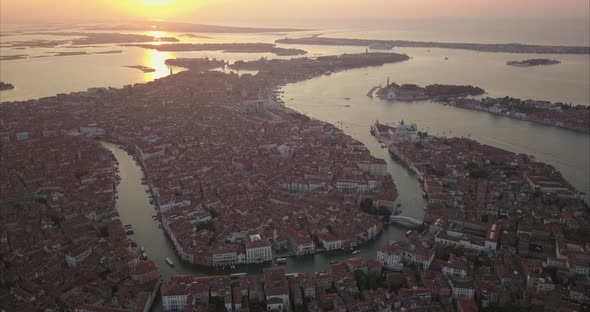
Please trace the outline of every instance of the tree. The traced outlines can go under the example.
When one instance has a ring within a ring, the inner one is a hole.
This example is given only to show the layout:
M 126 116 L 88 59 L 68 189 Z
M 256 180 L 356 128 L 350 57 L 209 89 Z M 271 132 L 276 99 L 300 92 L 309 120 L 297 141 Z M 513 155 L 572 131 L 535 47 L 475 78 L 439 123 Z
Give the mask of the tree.
M 368 213 L 371 213 L 373 206 L 373 202 L 371 198 L 366 198 L 361 201 L 360 206 L 361 210 Z
M 213 219 L 217 218 L 219 214 L 217 213 L 215 209 L 211 207 L 212 208 L 208 208 L 208 211 L 211 216 Z
M 453 254 L 460 257 L 461 256 L 462 256 L 464 252 L 462 248 L 460 248 L 453 246 L 446 246 L 441 252 L 439 256 L 439 259 L 446 261 L 449 259 L 451 254 Z

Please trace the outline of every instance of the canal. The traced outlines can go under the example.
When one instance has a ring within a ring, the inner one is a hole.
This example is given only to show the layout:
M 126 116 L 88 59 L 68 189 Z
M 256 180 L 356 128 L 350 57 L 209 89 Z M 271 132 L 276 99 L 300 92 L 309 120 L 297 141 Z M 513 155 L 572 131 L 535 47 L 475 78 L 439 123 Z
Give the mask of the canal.
M 171 276 L 179 274 L 205 275 L 216 274 L 227 274 L 236 272 L 261 273 L 263 268 L 272 264 L 258 265 L 247 265 L 239 266 L 232 270 L 228 269 L 214 269 L 181 262 L 174 249 L 174 245 L 159 226 L 159 222 L 151 217 L 157 213 L 155 205 L 150 203 L 149 192 L 147 185 L 142 184 L 143 172 L 139 165 L 132 156 L 115 144 L 105 142 L 101 143 L 113 153 L 118 163 L 120 182 L 117 188 L 117 209 L 124 224 L 131 224 L 135 233 L 129 237 L 139 245 L 144 247 L 148 255 L 159 267 L 164 283 L 168 281 Z M 422 219 L 425 202 L 422 197 L 419 184 L 410 172 L 390 160 L 385 149 L 381 149 L 375 140 L 367 143 L 373 155 L 387 160 L 389 171 L 395 175 L 397 183 L 402 186 L 397 188 L 400 194 L 398 201 L 404 214 L 418 219 Z M 350 252 L 338 251 L 298 257 L 289 257 L 287 264 L 283 266 L 288 273 L 295 272 L 315 272 L 327 269 L 330 261 L 340 261 L 353 256 Z M 408 229 L 394 225 L 386 225 L 383 233 L 374 240 L 360 246 L 358 255 L 367 258 L 375 258 L 377 249 L 388 241 L 402 238 Z M 175 266 L 169 266 L 165 261 L 166 256 L 173 260 Z

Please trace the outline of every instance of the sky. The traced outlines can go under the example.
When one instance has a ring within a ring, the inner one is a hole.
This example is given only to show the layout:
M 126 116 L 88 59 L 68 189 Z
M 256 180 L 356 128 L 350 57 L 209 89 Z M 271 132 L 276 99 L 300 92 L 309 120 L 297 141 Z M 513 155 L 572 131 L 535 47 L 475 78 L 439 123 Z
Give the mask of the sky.
M 588 17 L 590 9 L 590 0 L 365 0 L 361 1 L 351 0 L 83 0 L 0 0 L 0 23 L 121 21 L 126 20 L 149 19 L 202 23 L 233 24 L 249 23 L 255 26 L 264 26 L 268 23 L 275 25 L 283 21 L 290 24 L 321 20 L 374 19 L 401 18 L 506 17 L 569 17 L 576 16 Z

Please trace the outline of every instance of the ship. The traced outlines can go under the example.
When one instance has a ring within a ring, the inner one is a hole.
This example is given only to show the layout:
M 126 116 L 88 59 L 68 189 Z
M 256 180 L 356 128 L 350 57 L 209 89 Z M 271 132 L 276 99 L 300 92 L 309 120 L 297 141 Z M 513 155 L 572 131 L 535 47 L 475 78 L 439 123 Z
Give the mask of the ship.
M 360 250 L 355 250 L 351 253 L 354 255 L 361 253 L 360 252 Z
M 174 265 L 173 261 L 169 258 L 165 258 L 166 263 L 170 266 L 174 266 Z
M 383 43 L 374 43 L 370 45 L 369 46 L 368 48 L 372 50 L 389 50 L 393 49 L 393 46 L 389 44 Z
M 278 258 L 275 259 L 276 264 L 285 264 L 287 263 L 287 259 L 282 257 Z

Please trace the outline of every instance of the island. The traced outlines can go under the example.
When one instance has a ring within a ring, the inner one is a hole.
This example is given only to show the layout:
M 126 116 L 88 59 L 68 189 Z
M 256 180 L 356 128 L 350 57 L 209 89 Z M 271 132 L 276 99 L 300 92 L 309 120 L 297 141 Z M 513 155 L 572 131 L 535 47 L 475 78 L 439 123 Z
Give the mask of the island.
M 529 59 L 521 61 L 509 61 L 505 64 L 512 66 L 521 67 L 529 67 L 534 66 L 547 65 L 560 64 L 561 62 L 557 60 L 548 59 L 542 58 L 536 58 L 534 59 Z
M 49 53 L 53 53 L 55 57 L 56 56 L 72 56 L 85 55 L 89 55 L 89 53 L 85 51 L 76 51 L 74 52 L 47 52 Z
M 69 44 L 71 42 L 68 40 L 54 40 L 36 39 L 31 40 L 15 41 L 4 42 L 2 47 L 10 47 L 15 49 L 30 48 L 52 48 L 63 45 Z
M 2 91 L 14 89 L 14 87 L 11 83 L 7 83 L 0 81 L 0 91 Z
M 485 90 L 481 88 L 468 85 L 464 86 L 456 85 L 452 85 L 434 84 L 423 87 L 413 84 L 402 84 L 390 83 L 388 78 L 387 86 L 373 88 L 368 95 L 372 96 L 373 92 L 381 99 L 405 101 L 430 100 L 471 96 L 480 95 L 485 93 Z
M 190 69 L 148 83 L 131 85 L 120 88 L 100 88 L 23 102 L 6 102 L 2 104 L 3 129 L 0 139 L 3 160 L 0 174 L 26 169 L 23 180 L 28 181 L 42 168 L 52 179 L 22 185 L 19 179 L 6 179 L 11 197 L 19 201 L 27 194 L 34 193 L 47 200 L 47 207 L 57 207 L 56 200 L 67 205 L 68 227 L 75 223 L 92 238 L 119 235 L 120 222 L 112 213 L 114 197 L 112 159 L 95 152 L 97 138 L 114 143 L 131 152 L 145 172 L 146 181 L 158 210 L 158 218 L 182 262 L 211 267 L 223 267 L 270 262 L 277 252 L 298 256 L 333 250 L 352 249 L 377 237 L 384 225 L 380 218 L 361 209 L 360 199 L 371 199 L 371 205 L 362 205 L 366 211 L 394 211 L 397 189 L 384 160 L 374 157 L 364 145 L 332 125 L 303 115 L 285 107 L 273 99 L 273 91 L 284 84 L 322 75 L 326 71 L 334 71 L 406 61 L 409 56 L 392 53 L 362 53 L 327 57 L 241 62 L 236 65 L 259 70 L 258 75 L 240 75 L 204 70 L 219 67 L 223 60 L 187 59 L 167 63 L 185 64 Z M 33 255 L 42 259 L 56 252 L 61 264 L 83 242 L 68 243 L 68 249 Z M 27 262 L 14 263 L 1 275 L 28 280 L 21 269 Z M 101 255 L 86 262 L 81 257 L 78 266 L 96 264 L 102 255 L 109 254 L 110 246 L 95 252 Z M 60 185 L 66 197 L 43 196 L 55 192 L 44 185 Z M 76 163 L 75 171 L 62 170 L 62 163 Z M 79 221 L 89 214 L 97 217 L 94 222 Z M 39 152 L 54 145 L 53 153 L 45 154 Z M 17 213 L 25 217 L 28 212 L 21 208 Z M 139 259 L 139 254 L 133 251 L 134 257 L 120 260 Z M 0 222 L 12 222 L 10 217 L 2 217 Z M 71 270 L 63 265 L 64 277 Z M 116 261 L 114 256 L 108 256 L 108 263 Z M 85 190 L 89 192 L 87 197 L 78 196 Z M 61 216 L 61 210 L 47 213 Z M 35 155 L 33 160 L 20 155 Z M 67 183 L 82 184 L 75 188 Z M 37 144 L 27 144 L 33 138 Z M 91 201 L 95 206 L 79 201 Z M 129 271 L 127 266 L 117 268 Z
M 345 54 L 333 56 L 323 56 L 315 58 L 296 58 L 288 60 L 262 58 L 255 61 L 237 61 L 229 66 L 231 69 L 242 70 L 262 71 L 265 75 L 276 75 L 281 74 L 283 77 L 290 78 L 289 81 L 295 81 L 353 68 L 373 66 L 381 66 L 385 64 L 401 62 L 406 61 L 410 59 L 408 55 L 395 53 L 364 53 L 360 54 Z M 280 71 L 285 69 L 285 73 Z
M 462 49 L 483 52 L 523 53 L 548 54 L 590 54 L 590 47 L 586 46 L 561 46 L 539 45 L 533 45 L 513 43 L 506 44 L 502 43 L 494 44 L 470 43 L 457 43 L 435 42 L 416 41 L 400 40 L 384 40 L 362 39 L 334 38 L 314 36 L 299 38 L 288 38 L 276 40 L 275 43 L 286 44 L 324 45 L 347 46 L 360 46 L 367 47 L 379 45 L 380 46 L 403 47 L 433 48 Z
M 18 55 L 0 55 L 0 61 L 13 60 L 25 59 L 29 56 L 27 55 L 20 54 Z
M 154 49 L 160 51 L 222 51 L 228 53 L 272 53 L 281 56 L 286 56 L 303 55 L 307 53 L 306 51 L 299 49 L 294 49 L 278 48 L 275 44 L 263 43 L 228 43 L 208 44 L 178 43 L 176 44 L 126 44 L 121 46 L 132 47 L 139 47 L 147 49 Z
M 173 59 L 168 59 L 164 61 L 167 66 L 172 66 L 181 67 L 189 69 L 194 72 L 198 72 L 207 71 L 216 68 L 222 67 L 228 65 L 227 61 L 214 59 L 205 58 L 201 59 L 189 58 L 177 58 Z
M 208 39 L 212 39 L 212 37 L 203 35 L 198 35 L 190 33 L 186 33 L 179 36 L 190 38 Z
M 134 43 L 132 42 L 178 42 L 179 40 L 173 37 L 161 37 L 145 35 L 135 34 L 111 33 L 81 33 L 74 32 L 70 33 L 56 33 L 62 36 L 81 36 L 81 38 L 77 38 L 72 40 L 72 45 L 82 45 L 105 44 Z
M 52 48 L 62 46 L 69 48 L 71 47 L 84 46 L 93 47 L 98 44 L 118 44 L 127 43 L 150 42 L 178 42 L 179 40 L 173 37 L 160 37 L 136 34 L 108 33 L 96 33 L 74 32 L 41 32 L 37 33 L 30 33 L 33 35 L 56 36 L 71 36 L 77 38 L 69 39 L 49 40 L 39 39 L 20 41 L 12 41 L 3 43 L 4 47 L 21 48 Z
M 149 67 L 141 65 L 133 65 L 131 66 L 122 66 L 124 67 L 136 69 L 143 71 L 145 73 L 155 72 L 156 70 L 156 69 Z
M 121 30 L 126 31 L 151 31 L 155 30 L 173 32 L 196 33 L 265 33 L 288 32 L 309 31 L 313 29 L 278 28 L 243 27 L 200 24 L 179 22 L 161 21 L 141 21 L 116 25 L 108 24 L 99 24 L 84 26 L 82 27 L 89 30 L 110 31 L 117 31 Z
M 121 53 L 124 51 L 120 50 L 107 50 L 109 51 L 104 51 L 94 52 L 94 54 L 114 54 Z
M 441 99 L 438 103 L 474 110 L 483 111 L 494 114 L 508 117 L 562 128 L 585 133 L 590 133 L 590 106 L 576 105 L 561 103 L 554 103 L 547 101 L 531 100 L 533 99 L 523 100 L 506 96 L 502 98 L 464 99 L 453 98 Z

